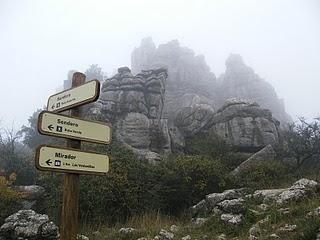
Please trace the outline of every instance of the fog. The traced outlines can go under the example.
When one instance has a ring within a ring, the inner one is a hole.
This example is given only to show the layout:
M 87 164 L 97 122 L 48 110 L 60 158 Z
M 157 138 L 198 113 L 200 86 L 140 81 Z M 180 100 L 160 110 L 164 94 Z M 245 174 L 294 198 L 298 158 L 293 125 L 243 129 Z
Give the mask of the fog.
M 280 98 L 284 98 L 287 112 L 294 118 L 301 116 L 311 118 L 320 116 L 320 93 L 320 0 L 279 0 L 251 1 L 247 0 L 225 1 L 201 0 L 194 1 L 182 0 L 144 0 L 72 1 L 54 0 L 50 1 L 32 0 L 19 1 L 9 0 L 0 0 L 0 110 L 1 125 L 9 127 L 13 124 L 17 128 L 27 123 L 27 119 L 35 110 L 44 106 L 49 96 L 54 93 L 67 77 L 68 70 L 74 69 L 84 71 L 92 64 L 99 64 L 109 77 L 120 66 L 130 66 L 130 56 L 133 49 L 139 45 L 142 38 L 151 36 L 157 45 L 177 38 L 181 45 L 193 49 L 195 53 L 204 55 L 207 63 L 217 77 L 224 72 L 226 59 L 230 53 L 240 53 L 247 65 L 253 68 L 255 72 L 272 84 Z

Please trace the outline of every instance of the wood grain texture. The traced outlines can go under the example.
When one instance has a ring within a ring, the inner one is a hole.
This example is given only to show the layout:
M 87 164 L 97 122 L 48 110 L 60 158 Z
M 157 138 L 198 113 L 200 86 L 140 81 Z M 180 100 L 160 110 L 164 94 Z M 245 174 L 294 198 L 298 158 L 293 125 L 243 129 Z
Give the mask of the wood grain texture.
M 79 195 L 79 174 L 66 173 L 64 176 L 63 195 L 63 201 L 61 218 L 60 235 L 60 240 L 76 240 L 78 232 L 78 217 Z M 73 74 L 72 87 L 76 87 L 85 83 L 86 76 L 83 73 L 77 72 Z M 81 140 L 66 140 L 66 147 L 71 148 L 77 149 L 81 149 Z M 81 109 L 78 107 L 70 110 L 70 116 L 81 117 Z

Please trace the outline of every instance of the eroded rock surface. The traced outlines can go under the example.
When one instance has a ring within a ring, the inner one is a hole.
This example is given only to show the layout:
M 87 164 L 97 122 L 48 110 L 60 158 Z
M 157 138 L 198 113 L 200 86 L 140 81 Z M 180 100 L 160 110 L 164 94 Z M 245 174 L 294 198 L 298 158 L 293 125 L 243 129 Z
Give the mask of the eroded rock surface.
M 37 214 L 32 210 L 21 210 L 16 213 L 12 215 L 5 219 L 5 223 L 1 226 L 0 231 L 0 237 L 3 237 L 5 239 L 20 240 L 37 239 L 41 240 L 50 239 L 55 240 L 59 239 L 59 230 L 57 226 L 53 222 L 49 221 L 48 215 Z
M 163 67 L 168 69 L 168 78 L 164 110 L 166 118 L 173 119 L 177 110 L 184 107 L 185 97 L 193 94 L 204 100 L 205 98 L 205 104 L 218 108 L 222 106 L 227 99 L 234 98 L 242 99 L 256 102 L 264 108 L 270 109 L 274 115 L 284 126 L 291 121 L 290 116 L 286 113 L 283 100 L 278 97 L 273 87 L 266 81 L 257 75 L 254 70 L 245 64 L 241 56 L 237 54 L 231 54 L 226 61 L 226 71 L 217 79 L 206 63 L 204 57 L 200 55 L 196 55 L 191 49 L 180 46 L 179 42 L 175 40 L 156 46 L 150 37 L 141 41 L 141 45 L 133 50 L 131 57 L 131 64 L 133 72 L 137 73 L 143 70 L 148 70 Z
M 271 206 L 276 207 L 278 212 L 282 214 L 290 214 L 290 209 L 285 205 L 291 202 L 298 202 L 308 197 L 315 196 L 318 192 L 319 185 L 316 181 L 303 178 L 297 181 L 289 188 L 277 189 L 271 189 L 257 190 L 249 195 L 251 189 L 233 189 L 227 190 L 221 193 L 213 193 L 208 195 L 202 200 L 190 208 L 193 225 L 196 220 L 200 221 L 202 220 L 206 221 L 211 217 L 215 216 L 220 218 L 220 220 L 228 224 L 239 225 L 244 220 L 245 212 L 248 211 L 257 216 L 263 215 Z M 318 208 L 313 211 L 306 214 L 309 217 L 319 215 L 319 209 Z M 264 224 L 270 220 L 268 216 L 257 223 L 257 226 Z M 255 209 L 248 208 L 248 203 L 252 203 L 252 199 L 257 204 Z M 250 234 L 254 240 L 255 234 Z M 265 202 L 269 202 L 268 206 Z
M 249 100 L 256 102 L 264 108 L 270 109 L 275 117 L 284 125 L 287 123 L 292 121 L 289 115 L 286 113 L 283 100 L 279 99 L 273 87 L 266 81 L 257 75 L 254 70 L 245 64 L 242 58 L 239 54 L 231 54 L 226 61 L 226 70 L 224 74 L 219 78 L 219 82 L 221 82 L 221 84 L 219 93 L 221 93 L 219 97 L 221 104 L 225 101 L 230 98 L 235 98 Z
M 202 55 L 197 55 L 190 49 L 185 47 L 181 47 L 178 41 L 174 40 L 156 47 L 151 38 L 146 38 L 141 41 L 141 45 L 132 52 L 131 59 L 131 64 L 133 72 L 137 73 L 143 70 L 147 70 L 159 68 L 164 68 L 168 69 L 168 77 L 165 100 L 164 116 L 170 120 L 173 120 L 177 111 L 178 110 L 183 107 L 189 107 L 185 104 L 189 105 L 192 100 L 192 95 L 200 98 L 202 102 L 213 106 L 216 87 L 216 76 L 211 72 Z
M 271 110 L 261 108 L 257 103 L 234 99 L 230 99 L 225 103 L 223 107 L 219 109 L 212 119 L 212 126 L 211 131 L 212 131 L 230 144 L 243 149 L 260 149 L 268 145 L 276 145 L 279 141 L 279 134 L 278 132 L 279 122 L 272 117 Z
M 97 104 L 91 110 L 91 114 L 101 115 L 100 120 L 112 123 L 117 140 L 130 149 L 139 156 L 150 161 L 156 161 L 160 159 L 162 155 L 171 151 L 171 143 L 167 120 L 162 117 L 164 102 L 165 86 L 167 75 L 167 71 L 163 69 L 144 71 L 134 76 L 129 68 L 123 67 L 118 69 L 118 73 L 113 77 L 108 79 L 103 83 L 100 98 Z

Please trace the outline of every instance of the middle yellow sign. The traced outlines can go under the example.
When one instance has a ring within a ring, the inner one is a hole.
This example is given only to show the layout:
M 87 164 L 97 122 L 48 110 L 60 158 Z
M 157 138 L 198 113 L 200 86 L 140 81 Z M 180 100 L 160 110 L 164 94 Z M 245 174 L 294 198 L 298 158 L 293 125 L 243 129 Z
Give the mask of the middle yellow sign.
M 58 114 L 46 111 L 42 111 L 39 115 L 38 126 L 38 130 L 41 134 L 59 137 L 63 137 L 72 139 L 76 139 L 91 142 L 97 143 L 108 144 L 111 142 L 111 127 L 107 124 L 99 122 L 83 120 L 78 118 L 72 117 L 66 115 Z

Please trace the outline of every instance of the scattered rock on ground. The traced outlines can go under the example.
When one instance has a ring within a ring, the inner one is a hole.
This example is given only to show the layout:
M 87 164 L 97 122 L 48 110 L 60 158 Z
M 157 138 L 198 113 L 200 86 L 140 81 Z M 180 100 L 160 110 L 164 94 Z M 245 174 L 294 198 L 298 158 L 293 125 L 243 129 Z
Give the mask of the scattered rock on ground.
M 54 223 L 49 221 L 49 216 L 42 214 L 38 214 L 32 210 L 21 210 L 16 213 L 12 215 L 5 219 L 5 223 L 1 226 L 0 231 L 0 236 L 6 239 L 18 240 L 29 239 L 34 239 L 41 240 L 50 239 L 55 240 L 59 239 L 59 229 Z
M 226 240 L 227 238 L 228 237 L 224 234 L 219 234 L 221 235 L 217 236 L 217 240 Z
M 220 217 L 220 219 L 224 222 L 228 224 L 237 225 L 238 225 L 242 222 L 242 218 L 243 218 L 242 214 L 222 214 Z
M 130 234 L 136 231 L 136 229 L 130 227 L 128 228 L 120 228 L 119 233 L 122 234 Z
M 172 240 L 174 238 L 174 234 L 170 232 L 166 231 L 168 230 L 162 229 L 161 229 L 158 235 L 159 238 L 157 239 L 162 240 Z
M 312 211 L 311 211 L 306 215 L 309 216 L 313 216 L 317 217 L 320 216 L 320 207 L 318 207 Z
M 260 199 L 265 203 L 276 201 L 277 197 L 283 192 L 287 190 L 289 190 L 285 188 L 283 189 L 272 189 L 256 190 L 253 194 L 253 198 L 257 200 L 261 200 Z
M 269 236 L 271 239 L 280 239 L 280 237 L 276 234 L 274 233 Z
M 170 227 L 170 231 L 174 233 L 175 233 L 179 231 L 179 227 L 175 225 L 171 225 Z
M 84 235 L 78 234 L 77 236 L 77 240 L 89 240 L 89 238 L 88 237 Z
M 290 208 L 281 208 L 277 210 L 278 212 L 284 215 L 291 213 L 290 212 Z
M 284 225 L 286 226 L 279 228 L 279 232 L 292 232 L 296 230 L 297 226 L 298 225 L 294 225 L 286 224 Z
M 259 226 L 255 224 L 255 225 L 252 226 L 249 230 L 249 239 L 259 239 L 259 238 L 261 234 L 261 230 Z
M 318 183 L 315 181 L 303 178 L 297 181 L 288 189 L 284 191 L 279 195 L 278 194 L 277 200 L 276 200 L 278 204 L 282 204 L 287 203 L 293 201 L 298 201 L 310 195 L 315 194 L 315 191 L 316 193 L 318 187 Z
M 238 199 L 226 200 L 225 200 L 217 204 L 218 208 L 222 210 L 223 212 L 228 213 L 237 214 L 242 213 L 245 209 L 245 208 L 244 204 L 245 200 L 241 198 L 236 198 Z
M 191 222 L 194 227 L 199 227 L 206 223 L 208 220 L 207 218 L 192 218 Z
M 190 235 L 188 235 L 186 236 L 181 238 L 181 240 L 191 240 L 192 239 Z

